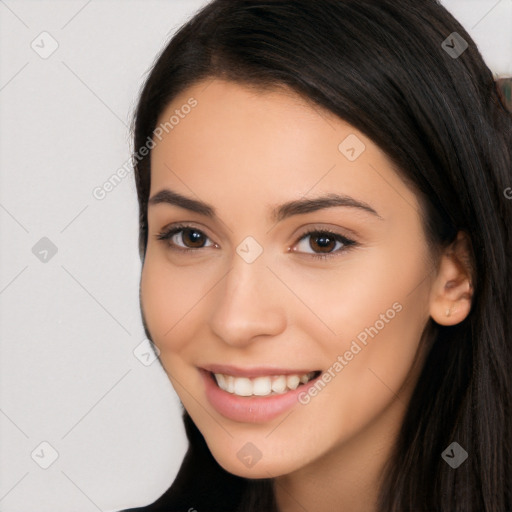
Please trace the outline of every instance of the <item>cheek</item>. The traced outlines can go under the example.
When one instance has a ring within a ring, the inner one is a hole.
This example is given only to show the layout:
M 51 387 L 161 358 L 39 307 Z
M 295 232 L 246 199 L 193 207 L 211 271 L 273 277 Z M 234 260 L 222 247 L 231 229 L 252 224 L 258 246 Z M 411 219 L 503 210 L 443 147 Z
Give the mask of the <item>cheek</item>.
M 330 437 L 344 439 L 355 434 L 378 417 L 394 402 L 398 405 L 398 410 L 404 411 L 414 385 L 417 374 L 413 366 L 424 324 L 421 317 L 416 314 L 414 306 L 404 301 L 401 310 L 397 311 L 393 318 L 382 324 L 374 320 L 355 336 L 340 337 L 337 347 L 331 345 L 331 358 L 327 372 L 333 376 L 330 381 L 306 407 L 310 407 L 313 416 L 321 412 L 324 416 L 324 434 L 326 438 Z
M 148 328 L 152 336 L 153 341 L 161 351 L 163 357 L 166 351 L 179 351 L 183 337 L 182 328 L 188 324 L 184 320 L 189 312 L 198 301 L 198 295 L 200 291 L 197 286 L 197 282 L 187 280 L 187 272 L 179 269 L 173 271 L 165 259 L 154 256 L 148 250 L 142 271 L 140 289 L 142 307 Z M 181 332 L 180 336 L 176 336 L 177 331 Z
M 369 337 L 368 330 L 379 331 L 379 335 L 390 330 L 404 330 L 404 343 L 411 334 L 417 332 L 418 324 L 423 324 L 428 317 L 428 294 L 422 285 L 428 272 L 424 259 L 423 247 L 409 245 L 404 259 L 404 247 L 389 244 L 377 247 L 360 249 L 342 256 L 340 262 L 330 266 L 311 268 L 292 266 L 285 263 L 281 266 L 273 265 L 273 271 L 286 283 L 296 296 L 290 295 L 287 307 L 294 320 L 316 340 L 328 353 L 348 349 L 351 341 L 360 335 L 360 340 Z M 402 322 L 403 317 L 409 317 L 409 322 Z
M 315 349 L 322 352 L 326 370 L 330 368 L 331 380 L 322 390 L 323 398 L 316 402 L 328 408 L 328 403 L 336 402 L 345 405 L 340 411 L 358 411 L 363 415 L 370 415 L 387 403 L 401 387 L 412 367 L 422 333 L 428 318 L 428 267 L 425 261 L 424 245 L 408 243 L 404 244 L 391 244 L 366 251 L 355 252 L 334 270 L 322 272 L 293 272 L 289 269 L 282 268 L 283 279 L 308 306 L 310 313 L 298 301 L 294 307 L 294 322 L 315 341 Z M 355 414 L 350 418 L 344 418 L 343 423 L 348 427 L 362 418 Z
M 398 254 L 393 251 L 379 255 L 365 266 L 365 271 L 344 272 L 340 277 L 338 289 L 330 291 L 324 305 L 324 316 L 331 309 L 331 324 L 337 333 L 324 348 L 330 355 L 327 367 L 334 376 L 321 393 L 326 395 L 316 403 L 331 416 L 330 425 L 342 425 L 346 433 L 354 432 L 396 399 L 405 405 L 410 388 L 407 378 L 413 367 L 422 333 L 428 319 L 428 284 L 425 278 L 426 267 L 422 262 L 422 252 L 410 253 L 407 261 L 397 258 Z M 340 407 L 328 408 L 334 403 Z

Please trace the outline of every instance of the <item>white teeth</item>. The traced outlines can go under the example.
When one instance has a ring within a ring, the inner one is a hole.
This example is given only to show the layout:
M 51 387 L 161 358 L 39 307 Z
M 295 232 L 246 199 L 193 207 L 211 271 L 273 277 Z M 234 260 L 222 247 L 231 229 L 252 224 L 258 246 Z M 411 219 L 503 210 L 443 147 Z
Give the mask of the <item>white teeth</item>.
M 248 396 L 252 395 L 252 384 L 249 378 L 235 378 L 234 381 L 234 394 L 241 396 Z
M 252 394 L 260 396 L 265 396 L 271 393 L 271 379 L 268 377 L 259 377 L 252 380 Z
M 216 374 L 216 379 L 219 385 L 222 389 L 227 389 L 227 385 L 226 378 L 223 374 Z
M 272 390 L 276 393 L 283 394 L 286 390 L 286 383 L 287 381 L 285 376 L 278 376 L 272 383 Z
M 287 387 L 293 390 L 297 388 L 300 382 L 300 377 L 296 375 L 291 375 L 287 377 Z
M 234 377 L 232 376 L 226 376 L 226 386 L 225 390 L 231 393 L 234 393 Z
M 315 375 L 315 371 L 307 374 L 299 375 L 264 376 L 251 379 L 244 377 L 235 377 L 230 375 L 220 374 L 214 374 L 217 383 L 220 388 L 230 393 L 245 397 L 254 395 L 259 396 L 265 396 L 278 394 L 282 394 L 290 390 L 294 390 L 301 384 L 307 383 Z

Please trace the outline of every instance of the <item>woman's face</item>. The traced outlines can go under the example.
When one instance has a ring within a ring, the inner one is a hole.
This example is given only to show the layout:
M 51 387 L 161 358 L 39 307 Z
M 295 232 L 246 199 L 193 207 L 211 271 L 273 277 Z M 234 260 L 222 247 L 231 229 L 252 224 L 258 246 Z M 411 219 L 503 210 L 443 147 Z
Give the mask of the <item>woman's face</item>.
M 219 463 L 229 472 L 250 478 L 284 475 L 334 456 L 349 456 L 365 445 L 369 451 L 386 450 L 399 425 L 422 362 L 413 364 L 429 314 L 431 260 L 421 222 L 417 198 L 393 170 L 389 161 L 373 142 L 346 122 L 284 91 L 263 92 L 225 81 L 215 80 L 195 85 L 176 98 L 158 120 L 167 127 L 159 130 L 151 157 L 151 185 L 148 212 L 149 237 L 140 285 L 144 319 L 176 392 Z M 321 371 L 320 376 L 293 389 L 304 374 Z M 209 372 L 215 364 L 224 388 L 219 388 Z

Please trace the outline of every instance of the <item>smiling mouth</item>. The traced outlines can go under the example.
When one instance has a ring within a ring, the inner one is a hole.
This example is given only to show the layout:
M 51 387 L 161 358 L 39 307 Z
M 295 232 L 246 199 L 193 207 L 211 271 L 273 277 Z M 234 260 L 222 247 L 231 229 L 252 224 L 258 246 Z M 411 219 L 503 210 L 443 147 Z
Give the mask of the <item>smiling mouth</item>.
M 321 370 L 318 370 L 303 374 L 262 376 L 253 378 L 241 377 L 237 377 L 227 374 L 208 372 L 210 376 L 219 388 L 227 392 L 241 397 L 282 395 L 303 385 L 315 379 L 321 374 Z

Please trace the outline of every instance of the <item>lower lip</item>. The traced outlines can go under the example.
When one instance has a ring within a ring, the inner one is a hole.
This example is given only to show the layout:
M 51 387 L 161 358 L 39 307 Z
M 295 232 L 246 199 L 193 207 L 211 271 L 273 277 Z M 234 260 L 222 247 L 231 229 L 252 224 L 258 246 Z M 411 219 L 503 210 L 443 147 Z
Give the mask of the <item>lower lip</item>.
M 264 423 L 270 421 L 278 416 L 298 402 L 298 395 L 313 386 L 321 375 L 305 384 L 299 386 L 294 390 L 290 390 L 285 393 L 275 395 L 242 397 L 223 390 L 218 386 L 213 375 L 209 372 L 203 369 L 199 369 L 205 384 L 206 396 L 211 405 L 223 416 L 234 421 L 246 423 Z

